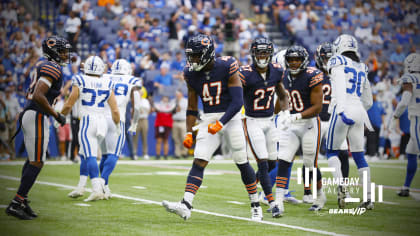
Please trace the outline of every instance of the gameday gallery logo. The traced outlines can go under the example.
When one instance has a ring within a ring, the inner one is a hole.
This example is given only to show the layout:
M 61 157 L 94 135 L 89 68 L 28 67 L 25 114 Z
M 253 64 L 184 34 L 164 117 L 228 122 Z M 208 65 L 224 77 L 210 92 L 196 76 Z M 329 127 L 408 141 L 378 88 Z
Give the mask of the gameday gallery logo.
M 351 194 L 358 194 L 360 189 L 359 184 L 359 177 L 355 178 L 343 178 L 339 179 L 333 178 L 322 178 L 322 184 L 324 193 L 330 193 L 337 194 L 337 190 L 338 186 L 346 187 L 347 191 Z M 367 178 L 367 171 L 363 171 L 363 202 L 366 202 L 368 199 L 367 193 L 370 186 L 371 192 L 371 202 L 375 202 L 376 194 L 375 195 L 376 186 L 373 181 L 368 187 Z M 366 212 L 366 208 L 358 208 L 338 209 L 329 209 L 329 214 L 361 215 Z M 378 202 L 383 202 L 383 188 L 382 184 L 377 186 L 378 192 Z M 361 199 L 359 198 L 347 197 L 344 199 L 345 203 L 360 203 Z M 305 168 L 305 175 L 304 186 L 309 188 L 309 168 Z M 302 185 L 302 168 L 297 168 L 297 183 Z M 313 184 L 312 187 L 313 199 L 315 200 L 317 197 L 317 189 L 316 184 Z M 335 168 L 327 167 L 329 168 L 320 168 L 320 172 L 334 172 Z M 317 172 L 315 167 L 313 173 L 313 183 L 317 182 Z

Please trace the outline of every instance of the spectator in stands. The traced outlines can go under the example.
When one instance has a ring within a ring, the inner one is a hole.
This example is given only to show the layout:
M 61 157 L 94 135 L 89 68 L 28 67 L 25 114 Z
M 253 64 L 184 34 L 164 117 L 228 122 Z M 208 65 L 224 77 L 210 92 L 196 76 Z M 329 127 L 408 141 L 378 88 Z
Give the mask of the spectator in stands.
M 130 39 L 130 32 L 126 30 L 125 30 L 120 33 L 121 36 L 118 38 L 116 43 L 115 46 L 116 55 L 119 55 L 119 58 L 126 58 L 126 55 L 122 56 L 121 53 L 120 53 L 122 49 L 128 50 L 132 50 L 134 46 L 132 41 Z
M 186 124 L 185 126 L 186 118 L 186 113 L 188 104 L 188 100 L 183 95 L 182 91 L 178 90 L 176 92 L 176 111 L 174 115 L 173 116 L 173 120 L 172 137 L 174 141 L 175 151 L 175 158 L 178 159 L 181 157 L 186 158 L 188 153 L 188 151 L 183 145 L 183 141 L 186 134 Z
M 77 41 L 80 33 L 81 25 L 81 21 L 79 17 L 77 17 L 76 12 L 72 11 L 71 10 L 70 14 L 65 23 L 64 29 L 67 34 L 67 38 L 72 47 L 73 52 L 77 52 Z
M 80 16 L 79 15 L 79 14 L 82 10 L 83 6 L 86 2 L 83 0 L 75 0 L 77 1 L 73 2 L 72 9 L 72 11 L 76 13 L 76 15 Z
M 355 36 L 363 41 L 365 44 L 371 40 L 372 36 L 372 27 L 370 26 L 368 21 L 364 21 L 363 23 L 362 21 L 362 25 L 357 27 L 354 33 Z
M 185 59 L 183 57 L 183 53 L 179 51 L 175 53 L 175 59 L 171 64 L 170 69 L 172 70 L 183 71 L 184 68 L 186 64 Z
M 253 38 L 261 37 L 268 38 L 269 38 L 269 36 L 267 32 L 265 30 L 265 25 L 261 23 L 257 25 L 257 30 L 258 31 L 254 32 Z
M 158 90 L 158 92 L 164 91 L 163 90 L 165 86 L 170 86 L 173 84 L 173 80 L 172 75 L 168 73 L 170 67 L 169 64 L 165 63 L 161 63 L 163 64 L 160 67 L 160 74 L 155 77 L 154 82 L 154 88 L 155 86 Z
M 112 11 L 111 4 L 107 3 L 109 4 L 106 4 L 105 9 L 102 13 L 100 17 L 103 20 L 114 20 L 116 18 L 116 14 Z
M 400 45 L 410 44 L 411 42 L 411 38 L 409 34 L 407 32 L 407 28 L 404 26 L 396 28 L 397 32 L 395 35 L 395 38 L 394 38 L 398 43 Z
M 326 30 L 334 30 L 336 27 L 332 19 L 332 17 L 331 13 L 327 13 L 326 15 L 325 13 L 325 18 L 323 24 L 322 23 L 322 28 Z
M 348 16 L 350 20 L 352 23 L 352 25 L 358 25 L 360 21 L 359 19 L 359 15 L 356 12 L 355 8 L 351 8 L 350 11 L 349 15 Z
M 375 24 L 375 18 L 373 14 L 369 11 L 370 9 L 366 7 L 363 7 L 362 14 L 361 13 L 359 17 L 360 21 L 360 22 L 364 22 L 366 21 L 371 25 Z
M 382 124 L 383 118 L 385 114 L 385 111 L 383 107 L 381 102 L 377 100 L 377 91 L 373 91 L 373 103 L 372 107 L 368 110 L 368 115 L 374 130 L 373 132 L 369 131 L 367 131 L 366 135 L 367 139 L 366 146 L 367 144 L 366 151 L 366 155 L 368 159 L 379 156 L 378 155 L 379 141 L 379 134 L 380 128 Z
M 184 35 L 182 39 L 182 43 L 181 44 L 182 48 L 185 48 L 185 45 L 188 40 L 188 38 L 198 33 L 197 31 L 197 27 L 194 25 L 190 25 L 189 27 L 188 25 L 188 29 L 187 34 Z
M 6 20 L 6 24 L 9 24 L 11 22 L 17 22 L 17 14 L 15 6 L 15 4 L 12 0 L 11 2 L 7 3 L 5 8 L 2 10 L 0 15 Z
M 303 18 L 307 18 L 308 19 L 309 27 L 314 30 L 317 23 L 320 19 L 318 15 L 313 11 L 311 5 L 309 4 L 308 3 L 305 7 L 305 11 L 301 14 L 303 14 Z
M 341 18 L 337 20 L 336 25 L 338 26 L 338 30 L 342 32 L 345 31 L 352 31 L 353 29 L 353 24 L 351 20 L 349 19 L 348 14 L 346 11 Z
M 160 159 L 162 142 L 163 144 L 163 151 L 164 159 L 167 159 L 168 154 L 169 150 L 169 144 L 168 140 L 173 124 L 172 114 L 175 112 L 176 105 L 175 102 L 169 100 L 168 96 L 163 96 L 160 102 L 154 104 L 153 110 L 156 111 L 155 129 L 156 147 L 156 159 L 158 160 Z
M 232 56 L 236 58 L 239 58 L 240 46 L 238 40 L 238 31 L 239 31 L 238 27 L 235 22 L 236 17 L 237 19 L 237 13 L 233 10 L 228 12 L 223 26 L 224 26 L 223 30 L 224 34 L 224 43 L 223 54 L 227 56 Z
M 100 53 L 100 54 L 105 63 L 108 65 L 108 68 L 111 68 L 113 62 L 115 61 L 116 57 L 116 52 L 112 45 L 110 45 L 110 43 L 105 40 L 103 40 L 99 43 Z
M 114 5 L 115 1 L 116 0 L 97 0 L 97 5 L 103 7 L 105 7 L 107 4 Z
M 66 117 L 66 123 L 63 125 L 56 125 L 56 130 L 58 138 L 59 144 L 59 154 L 62 161 L 67 160 L 67 155 L 68 145 L 70 144 L 71 140 L 70 115 L 69 113 Z M 60 95 L 57 99 L 54 108 L 57 112 L 62 110 L 62 108 L 64 104 L 64 98 Z
M 111 10 L 116 16 L 120 16 L 124 11 L 124 9 L 120 2 L 120 0 L 115 0 L 115 2 L 112 6 L 111 4 Z
M 264 6 L 265 2 L 264 0 L 251 0 L 251 2 L 255 16 L 257 24 L 258 23 L 264 23 L 266 22 L 266 18 L 264 10 Z
M 0 98 L 0 160 L 9 160 L 10 158 L 10 149 L 12 149 L 8 146 L 9 136 L 8 130 L 6 124 L 8 120 L 8 114 L 7 107 L 2 98 Z
M 140 91 L 140 99 L 139 108 L 140 114 L 137 126 L 136 134 L 133 137 L 133 146 L 135 153 L 136 156 L 138 152 L 138 137 L 140 136 L 142 144 L 142 155 L 145 160 L 149 159 L 148 152 L 148 129 L 149 123 L 148 118 L 151 110 L 151 106 L 149 101 L 147 98 L 147 92 L 145 88 L 143 87 Z
M 83 6 L 83 7 L 80 13 L 80 17 L 82 21 L 82 28 L 84 28 L 88 29 L 89 26 L 89 22 L 95 19 L 96 17 L 94 12 L 90 7 L 90 2 L 86 2 Z
M 369 41 L 367 42 L 370 44 L 383 45 L 383 41 L 381 36 L 379 35 L 380 27 L 381 27 L 380 23 L 377 23 L 375 27 L 372 31 L 372 35 Z
M 307 25 L 308 21 L 307 18 L 304 18 L 302 12 L 298 11 L 300 12 L 297 12 L 296 16 L 292 18 L 290 22 L 287 25 L 288 30 L 294 34 L 298 31 L 302 31 L 307 30 Z
M 69 6 L 68 0 L 62 0 L 62 1 L 59 6 L 59 15 L 68 16 L 71 10 L 71 6 Z
M 400 45 L 398 45 L 395 52 L 392 52 L 392 53 L 389 60 L 393 68 L 391 69 L 402 68 L 404 59 L 405 59 L 406 55 L 403 51 L 403 47 Z
M 172 52 L 180 49 L 180 44 L 178 36 L 178 31 L 176 26 L 180 11 L 177 10 L 177 11 L 172 12 L 170 17 L 167 23 L 167 26 L 169 34 L 168 39 L 168 43 L 169 51 L 171 51 Z
M 22 108 L 19 103 L 15 91 L 16 93 L 16 86 L 12 85 L 6 88 L 5 92 L 5 96 L 3 100 L 7 105 L 8 119 L 6 123 L 6 125 L 7 131 L 9 135 L 7 140 L 11 140 L 11 139 L 15 132 L 19 114 L 22 110 Z M 15 155 L 15 149 L 14 142 L 11 142 L 10 146 L 9 154 L 11 154 L 11 159 L 14 159 Z

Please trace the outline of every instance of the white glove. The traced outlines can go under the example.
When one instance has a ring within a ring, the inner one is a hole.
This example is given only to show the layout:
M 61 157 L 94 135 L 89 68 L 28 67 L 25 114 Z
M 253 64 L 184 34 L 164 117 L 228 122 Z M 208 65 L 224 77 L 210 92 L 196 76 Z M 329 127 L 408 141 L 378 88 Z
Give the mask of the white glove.
M 127 132 L 128 132 L 129 135 L 134 136 L 136 135 L 137 123 L 131 123 L 131 124 Z
M 286 130 L 290 124 L 290 118 L 289 120 L 290 115 L 290 111 L 288 110 L 284 110 L 286 111 L 281 111 L 277 114 L 275 118 L 275 122 L 276 128 L 283 130 Z
M 119 122 L 117 125 L 116 123 L 116 133 L 118 137 L 121 135 L 121 126 Z
M 292 114 L 287 118 L 289 118 L 289 122 L 292 123 L 298 120 L 302 119 L 302 117 L 301 113 L 294 113 L 296 114 Z

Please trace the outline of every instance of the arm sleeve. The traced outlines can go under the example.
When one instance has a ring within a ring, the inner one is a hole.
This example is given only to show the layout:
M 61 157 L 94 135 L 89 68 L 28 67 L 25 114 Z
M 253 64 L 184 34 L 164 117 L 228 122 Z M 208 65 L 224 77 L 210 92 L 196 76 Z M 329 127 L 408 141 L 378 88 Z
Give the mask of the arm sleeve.
M 343 66 L 339 66 L 337 67 L 333 67 L 331 70 L 331 74 L 332 84 L 336 85 L 333 89 L 336 96 L 336 110 L 338 114 L 344 112 L 344 107 L 346 96 L 346 84 L 344 79 L 345 75 L 343 68 Z
M 370 108 L 373 104 L 373 98 L 370 83 L 367 79 L 364 86 L 364 89 L 361 97 L 362 103 L 365 109 L 365 110 L 369 110 Z
M 411 99 L 412 95 L 412 93 L 408 91 L 404 91 L 402 95 L 401 101 L 398 104 L 396 108 L 394 113 L 394 117 L 400 117 L 403 113 L 407 107 Z
M 232 98 L 231 102 L 228 107 L 226 111 L 222 117 L 221 116 L 220 122 L 224 125 L 230 120 L 231 120 L 233 116 L 237 114 L 240 110 L 243 104 L 243 91 L 242 87 L 229 87 L 229 92 Z

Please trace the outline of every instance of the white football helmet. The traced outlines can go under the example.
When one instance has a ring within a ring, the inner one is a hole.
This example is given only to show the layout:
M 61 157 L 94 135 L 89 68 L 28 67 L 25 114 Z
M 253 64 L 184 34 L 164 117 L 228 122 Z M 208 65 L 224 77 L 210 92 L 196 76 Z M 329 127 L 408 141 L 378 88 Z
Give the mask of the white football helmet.
M 405 58 L 404 63 L 404 72 L 407 73 L 420 73 L 420 54 L 418 53 L 411 53 Z
M 336 40 L 333 43 L 333 53 L 340 55 L 344 52 L 354 52 L 360 59 L 360 56 L 358 50 L 358 44 L 357 40 L 352 36 L 347 34 L 343 34 L 339 36 L 338 36 Z
M 104 63 L 100 57 L 96 56 L 91 56 L 87 58 L 84 64 L 84 73 L 90 75 L 97 75 L 99 76 L 103 74 L 105 69 L 105 67 Z
M 132 68 L 130 64 L 127 60 L 123 59 L 117 59 L 113 64 L 111 68 L 111 72 L 112 74 L 127 75 L 132 75 Z
M 273 57 L 272 62 L 279 64 L 283 67 L 281 68 L 286 68 L 285 59 L 285 55 L 287 50 L 285 49 L 284 49 L 280 51 Z

